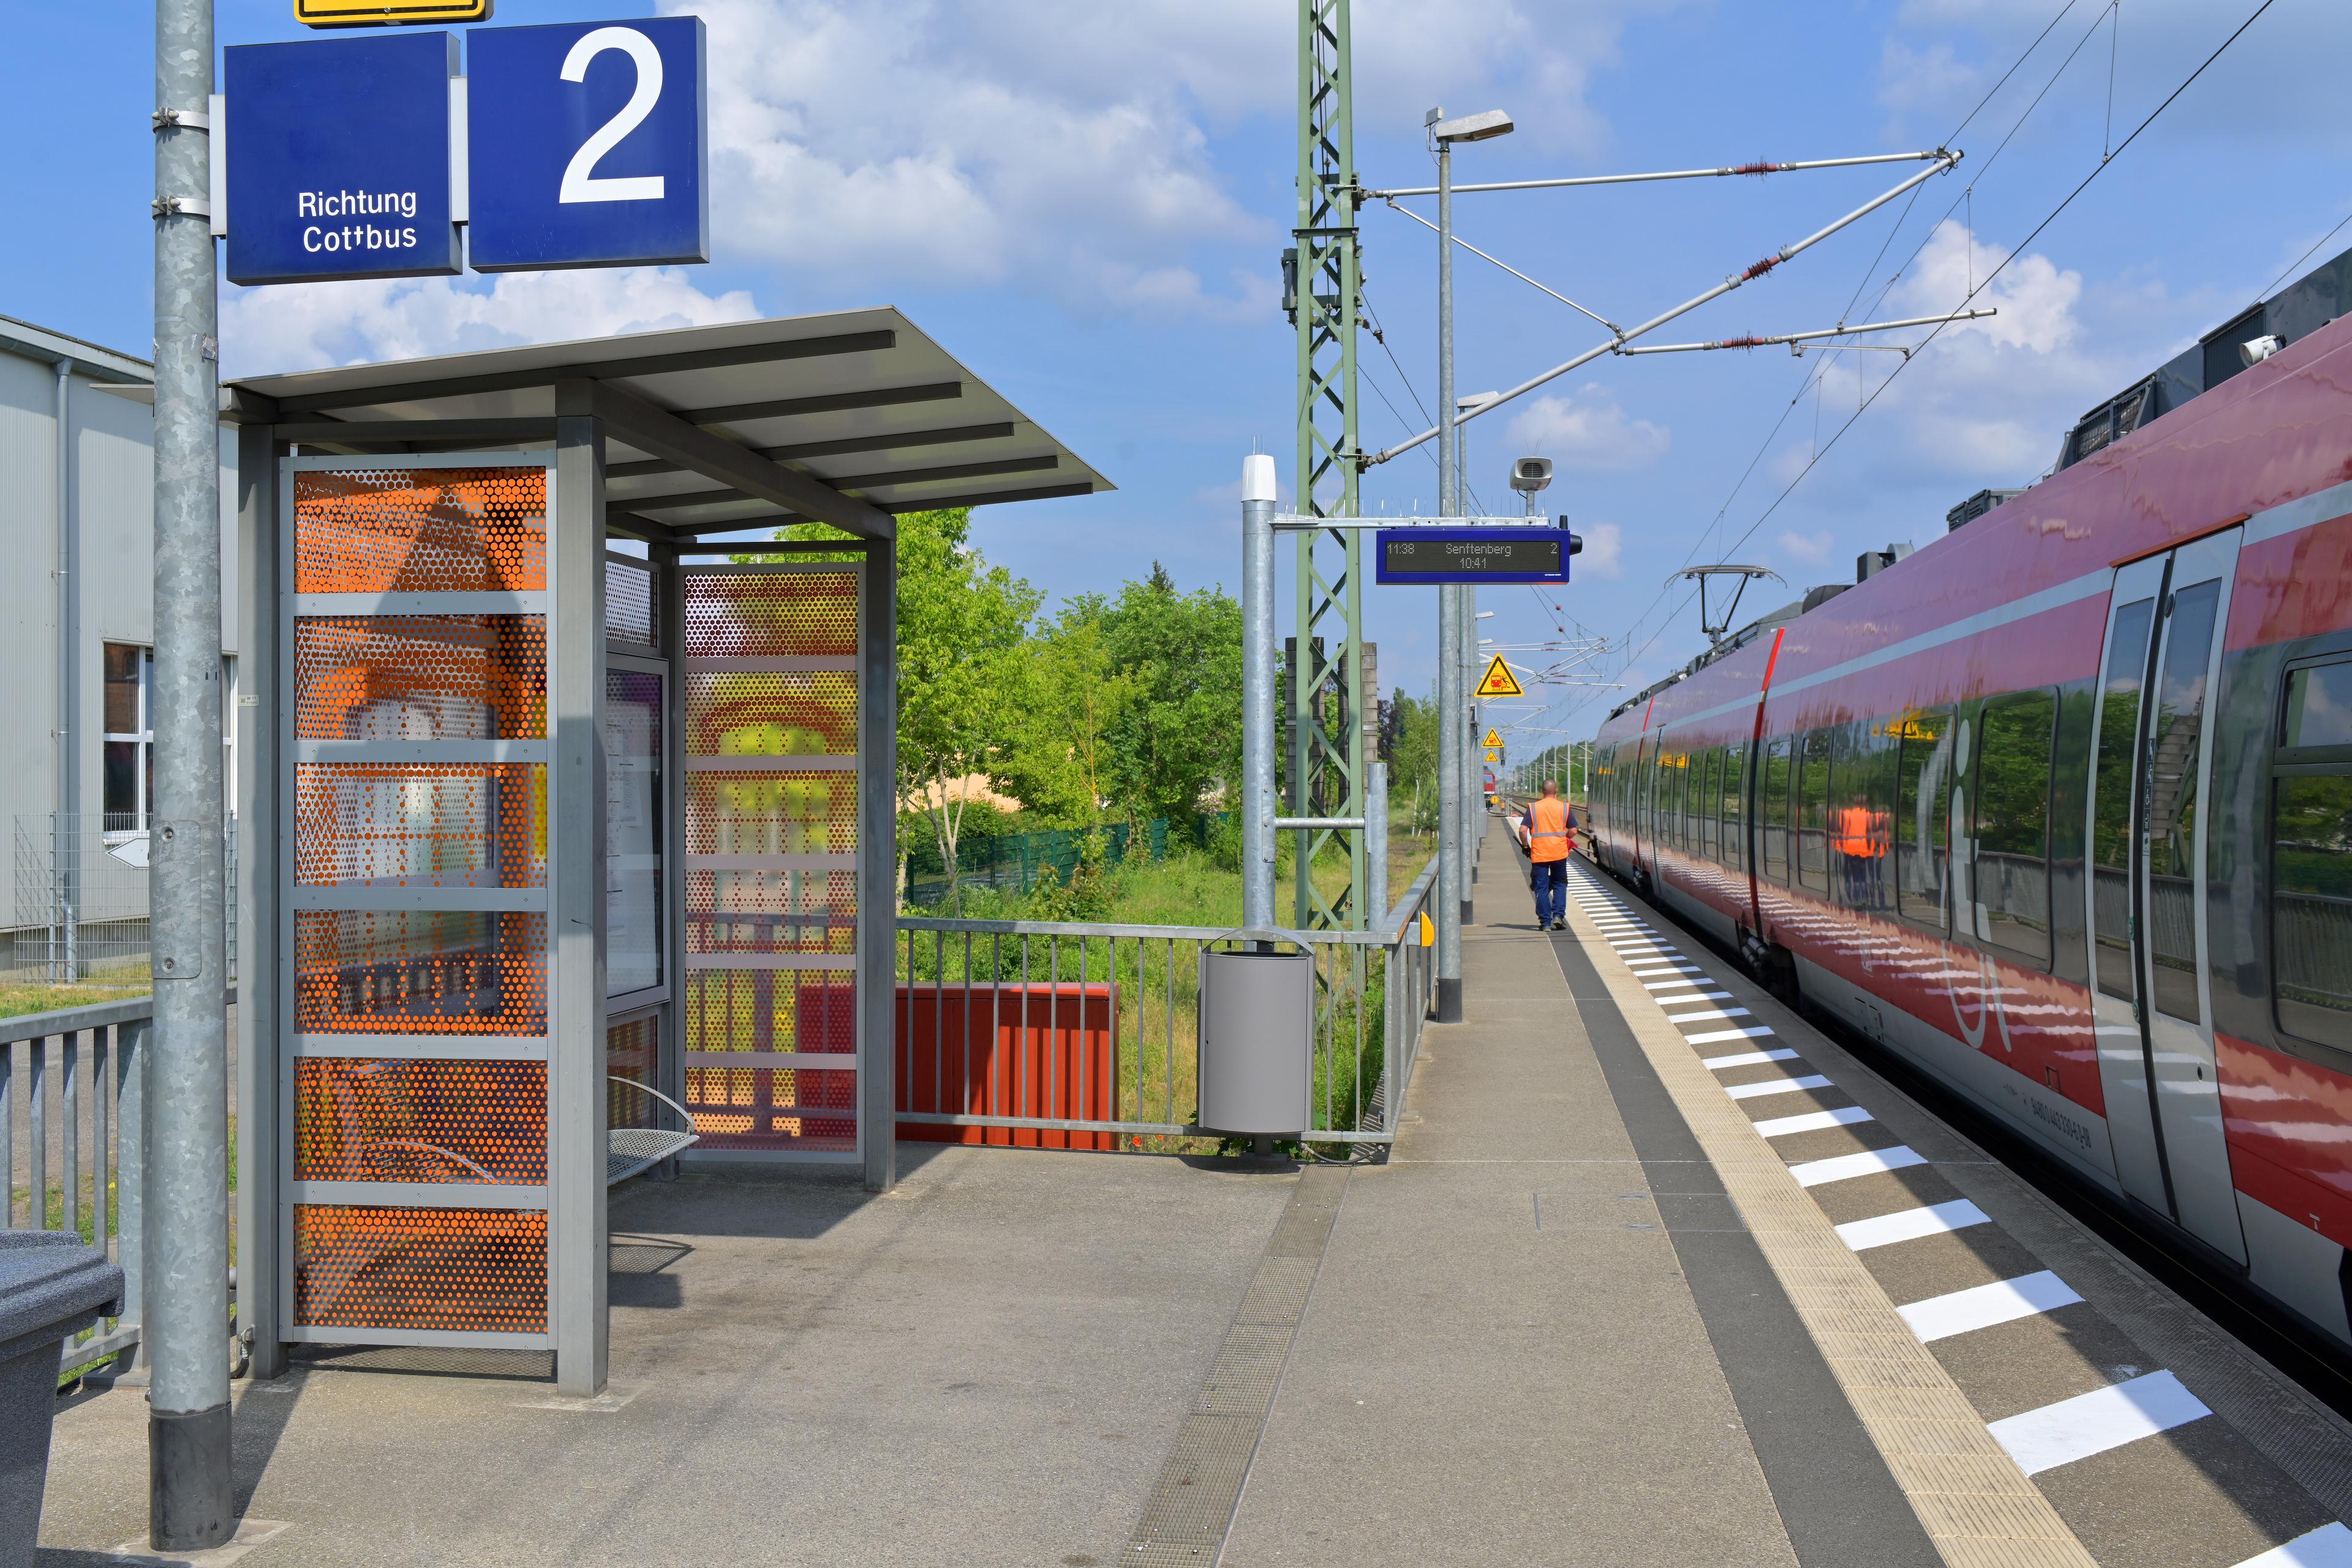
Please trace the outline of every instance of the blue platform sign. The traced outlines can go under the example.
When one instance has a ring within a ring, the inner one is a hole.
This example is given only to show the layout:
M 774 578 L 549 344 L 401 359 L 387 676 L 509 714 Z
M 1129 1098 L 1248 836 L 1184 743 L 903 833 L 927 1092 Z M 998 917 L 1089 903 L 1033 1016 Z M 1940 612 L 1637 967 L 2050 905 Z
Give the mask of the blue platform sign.
M 457 68 L 455 36 L 432 32 L 233 47 L 225 50 L 225 89 L 232 122 L 226 129 L 227 277 L 237 284 L 454 274 L 461 268 L 452 210 L 449 84 Z
M 625 22 L 471 29 L 467 34 L 470 211 L 469 261 L 479 271 L 705 261 L 709 254 L 709 193 L 705 94 L 706 34 L 700 18 L 687 16 Z
M 1385 584 L 1449 585 L 1487 584 L 1564 584 L 1570 581 L 1570 561 L 1581 543 L 1567 528 L 1517 527 L 1435 527 L 1424 525 L 1376 531 L 1376 582 Z

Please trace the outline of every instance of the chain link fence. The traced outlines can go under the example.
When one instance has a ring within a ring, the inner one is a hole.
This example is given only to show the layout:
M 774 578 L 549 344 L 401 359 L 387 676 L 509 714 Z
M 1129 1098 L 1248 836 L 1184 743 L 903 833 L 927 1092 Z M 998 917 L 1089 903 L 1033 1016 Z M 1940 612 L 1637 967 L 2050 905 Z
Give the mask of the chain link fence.
M 138 817 L 54 813 L 19 815 L 15 818 L 13 842 L 14 894 L 8 924 L 0 931 L 0 980 L 22 983 L 138 983 L 146 979 L 151 953 L 147 827 Z M 238 937 L 236 914 L 236 841 L 233 824 L 226 844 L 228 976 L 236 973 Z

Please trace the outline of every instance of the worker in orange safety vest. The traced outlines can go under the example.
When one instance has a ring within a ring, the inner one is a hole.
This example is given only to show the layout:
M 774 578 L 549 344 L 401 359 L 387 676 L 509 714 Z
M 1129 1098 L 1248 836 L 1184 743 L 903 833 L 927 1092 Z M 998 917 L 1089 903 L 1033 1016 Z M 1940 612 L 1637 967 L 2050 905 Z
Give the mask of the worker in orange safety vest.
M 1564 930 L 1567 861 L 1572 847 L 1573 815 L 1569 804 L 1559 797 L 1557 781 L 1545 780 L 1540 797 L 1528 805 L 1519 826 L 1529 853 L 1531 883 L 1535 900 L 1538 929 Z

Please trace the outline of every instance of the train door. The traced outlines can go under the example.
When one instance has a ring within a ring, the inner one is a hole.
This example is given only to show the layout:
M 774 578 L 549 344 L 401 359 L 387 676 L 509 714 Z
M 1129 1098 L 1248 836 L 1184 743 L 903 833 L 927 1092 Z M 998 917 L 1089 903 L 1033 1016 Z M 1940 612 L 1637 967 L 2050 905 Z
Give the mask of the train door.
M 2242 531 L 2232 529 L 2116 571 L 2094 720 L 2088 830 L 2092 990 L 2101 1075 L 2118 1179 L 2129 1194 L 2240 1262 L 2246 1258 L 2224 1136 L 2212 1034 L 2206 900 L 2214 691 Z

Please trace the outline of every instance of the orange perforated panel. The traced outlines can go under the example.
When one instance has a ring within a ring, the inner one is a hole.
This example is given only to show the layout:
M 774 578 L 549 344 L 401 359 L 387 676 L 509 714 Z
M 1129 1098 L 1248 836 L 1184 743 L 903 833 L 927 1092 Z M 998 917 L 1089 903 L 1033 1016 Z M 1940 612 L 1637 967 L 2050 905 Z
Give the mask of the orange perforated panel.
M 302 616 L 296 623 L 294 639 L 296 736 L 303 740 L 436 740 L 537 738 L 545 736 L 545 619 L 535 616 Z
M 296 593 L 540 591 L 546 587 L 546 481 L 543 468 L 499 467 L 298 471 L 293 478 Z
M 689 574 L 683 582 L 683 653 L 688 658 L 757 656 L 848 656 L 856 653 L 857 576 L 854 572 L 814 572 L 770 574 Z
M 692 757 L 853 755 L 857 748 L 857 679 L 853 672 L 763 673 L 688 671 L 681 681 L 687 713 L 687 752 Z
M 543 914 L 337 910 L 295 913 L 296 1028 L 306 1033 L 545 1034 L 548 932 Z
M 293 1207 L 294 1323 L 306 1327 L 544 1333 L 547 1327 L 547 1233 L 545 1214 L 521 1211 L 297 1205 Z
M 547 1174 L 547 1081 L 544 1063 L 521 1061 L 389 1060 L 306 1058 L 295 1060 L 295 1180 L 542 1184 Z
M 538 887 L 547 881 L 544 838 L 545 769 L 541 764 L 299 764 L 296 769 L 296 881 L 303 886 L 366 881 L 445 887 Z
M 852 853 L 856 847 L 856 774 L 850 772 L 801 772 L 744 773 L 698 771 L 688 777 L 685 832 L 688 855 Z
M 657 1088 L 658 1018 L 651 1016 L 607 1027 L 606 1065 L 608 1098 L 607 1119 L 608 1127 L 636 1127 L 676 1124 L 674 1112 L 667 1124 L 659 1121 L 660 1103 L 629 1087 L 632 1083 Z

